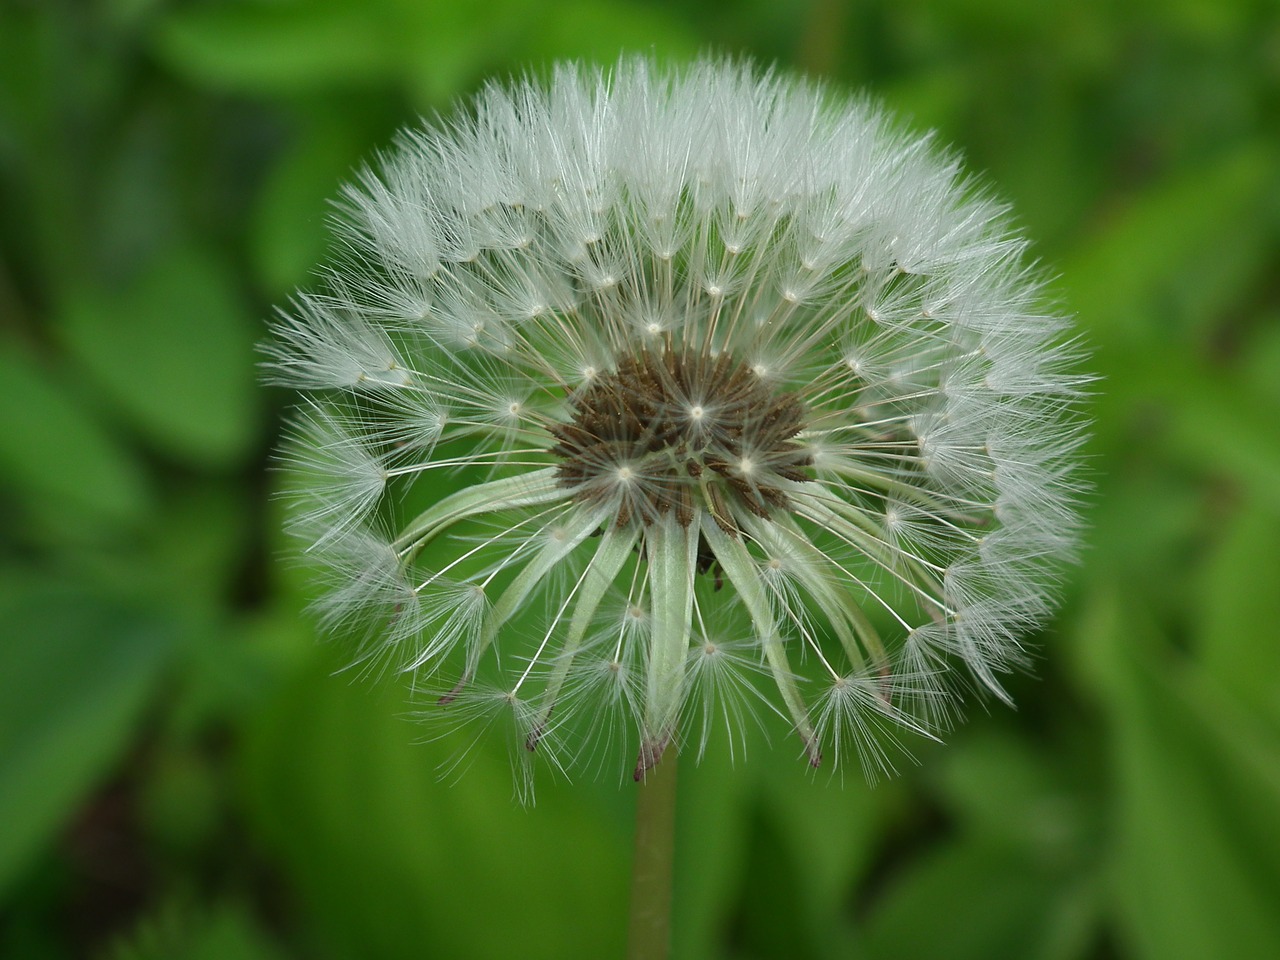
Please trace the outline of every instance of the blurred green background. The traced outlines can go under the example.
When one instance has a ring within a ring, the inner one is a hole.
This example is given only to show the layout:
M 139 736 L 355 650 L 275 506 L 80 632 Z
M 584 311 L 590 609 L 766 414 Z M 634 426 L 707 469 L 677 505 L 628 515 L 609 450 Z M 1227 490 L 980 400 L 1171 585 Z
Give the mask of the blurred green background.
M 300 577 L 284 566 L 269 454 L 287 398 L 257 386 L 254 349 L 274 305 L 310 278 L 327 245 L 327 197 L 402 124 L 447 107 L 486 78 L 572 56 L 612 60 L 624 48 L 684 59 L 703 49 L 747 53 L 870 91 L 959 149 L 1011 202 L 1092 348 L 1101 383 L 1089 453 L 1097 484 L 1084 563 L 1069 575 L 1062 612 L 1041 638 L 1038 677 L 1014 681 L 1020 711 L 981 710 L 942 747 L 920 746 L 901 778 L 875 787 L 810 777 L 786 740 L 731 768 L 721 752 L 682 769 L 675 944 L 677 958 L 1280 958 L 1280 9 L 1265 0 L 943 0 L 566 0 L 223 0 L 0 0 L 0 956 L 19 958 L 225 958 L 614 957 L 623 949 L 633 793 L 627 784 L 541 782 L 536 808 L 514 804 L 505 746 L 486 742 L 462 777 L 441 783 L 435 766 L 451 752 L 406 722 L 403 690 L 334 673 L 342 653 L 314 640 Z

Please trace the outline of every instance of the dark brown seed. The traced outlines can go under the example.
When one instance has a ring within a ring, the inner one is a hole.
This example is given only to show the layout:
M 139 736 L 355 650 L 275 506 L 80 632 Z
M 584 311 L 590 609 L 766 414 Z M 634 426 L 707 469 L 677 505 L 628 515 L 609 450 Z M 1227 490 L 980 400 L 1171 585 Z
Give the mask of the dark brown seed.
M 568 398 L 570 420 L 549 427 L 551 453 L 559 460 L 558 479 L 585 502 L 616 505 L 615 526 L 626 527 L 637 520 L 646 525 L 670 513 L 684 526 L 692 524 L 700 504 L 729 535 L 739 536 L 737 518 L 743 511 L 764 518 L 791 505 L 782 483 L 810 480 L 811 454 L 794 438 L 802 431 L 806 412 L 797 395 L 775 389 L 729 353 L 710 355 L 674 348 L 668 343 L 665 349 L 640 348 L 618 359 L 614 370 Z M 615 475 L 624 466 L 644 475 L 644 484 L 620 488 Z M 715 412 L 696 421 L 682 413 L 695 403 Z M 747 450 L 756 465 L 749 479 L 738 468 Z

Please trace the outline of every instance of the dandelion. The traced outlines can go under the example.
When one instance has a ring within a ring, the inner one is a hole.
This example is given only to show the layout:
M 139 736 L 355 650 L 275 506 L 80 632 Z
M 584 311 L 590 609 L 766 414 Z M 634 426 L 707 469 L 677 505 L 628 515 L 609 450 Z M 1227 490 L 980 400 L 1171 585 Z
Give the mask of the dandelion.
M 562 65 L 549 80 L 490 86 L 451 121 L 402 135 L 395 149 L 343 193 L 343 255 L 317 294 L 301 295 L 275 326 L 268 365 L 273 379 L 305 394 L 285 457 L 295 466 L 293 526 L 326 574 L 320 617 L 336 631 L 357 634 L 362 664 L 411 672 L 439 713 L 512 729 L 518 755 L 648 775 L 672 744 L 702 753 L 721 729 L 739 755 L 748 729 L 779 715 L 812 767 L 856 757 L 873 774 L 888 768 L 902 735 L 938 736 L 954 719 L 966 691 L 1008 699 L 1001 678 L 1028 662 L 1020 639 L 1051 611 L 1054 576 L 1076 540 L 1077 351 L 998 205 L 929 142 L 900 133 L 877 107 L 741 64 L 709 59 L 671 72 L 643 59 L 625 59 L 609 71 Z

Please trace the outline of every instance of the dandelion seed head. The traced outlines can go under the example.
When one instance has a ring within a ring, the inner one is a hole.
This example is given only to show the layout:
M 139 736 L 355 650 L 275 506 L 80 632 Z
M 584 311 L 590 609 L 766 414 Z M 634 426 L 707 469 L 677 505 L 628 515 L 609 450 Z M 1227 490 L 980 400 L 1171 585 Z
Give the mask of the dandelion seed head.
M 712 729 L 725 729 L 734 754 L 746 751 L 746 732 L 783 719 L 811 765 L 856 759 L 873 774 L 889 769 L 900 738 L 937 735 L 959 716 L 960 690 L 1008 698 L 1001 678 L 1028 662 L 1023 639 L 1053 612 L 1053 588 L 1077 541 L 1080 349 L 1052 310 L 1001 205 L 971 185 L 932 141 L 902 134 L 877 106 L 741 63 L 709 59 L 673 71 L 631 57 L 606 70 L 562 64 L 546 79 L 492 85 L 437 128 L 404 133 L 393 150 L 343 191 L 343 258 L 278 318 L 266 365 L 270 379 L 303 393 L 284 458 L 294 474 L 292 526 L 323 573 L 318 608 L 326 629 L 356 636 L 361 660 L 411 672 L 454 719 L 505 717 L 522 772 L 534 763 L 643 775 L 670 744 L 706 751 Z

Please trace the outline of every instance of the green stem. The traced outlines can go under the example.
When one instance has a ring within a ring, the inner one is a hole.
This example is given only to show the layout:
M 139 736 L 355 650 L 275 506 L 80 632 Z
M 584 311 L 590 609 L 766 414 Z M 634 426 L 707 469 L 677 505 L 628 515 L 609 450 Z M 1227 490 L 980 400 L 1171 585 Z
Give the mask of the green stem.
M 647 771 L 643 781 L 637 787 L 636 829 L 631 891 L 628 960 L 664 960 L 669 956 L 673 866 L 677 758 L 674 747 L 667 749 L 665 758 Z

